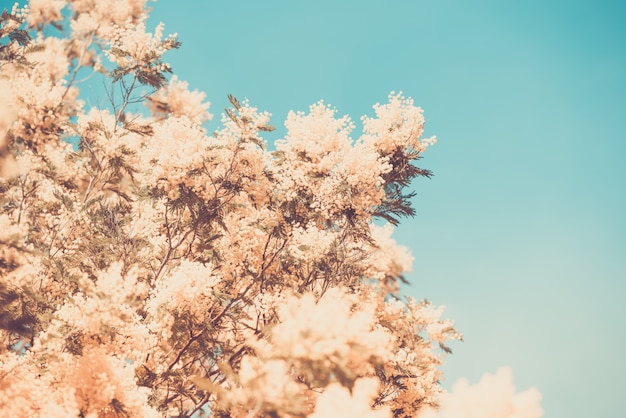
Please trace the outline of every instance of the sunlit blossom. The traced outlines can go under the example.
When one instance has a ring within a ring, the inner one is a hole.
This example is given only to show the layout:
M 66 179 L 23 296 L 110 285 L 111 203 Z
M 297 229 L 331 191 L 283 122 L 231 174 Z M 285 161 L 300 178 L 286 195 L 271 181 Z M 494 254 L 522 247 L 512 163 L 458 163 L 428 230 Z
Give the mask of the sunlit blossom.
M 401 296 L 399 284 L 415 258 L 391 236 L 401 216 L 414 214 L 403 187 L 429 172 L 415 167 L 418 157 L 437 140 L 423 137 L 423 111 L 401 93 L 390 93 L 387 103 L 374 105 L 374 116 L 362 118 L 362 133 L 350 117 L 321 101 L 305 111 L 290 111 L 285 122 L 286 134 L 270 147 L 265 133 L 273 130 L 271 114 L 232 96 L 218 128 L 211 135 L 204 124 L 212 118 L 205 95 L 172 74 L 165 53 L 181 44 L 160 25 L 149 29 L 146 0 L 32 0 L 29 7 L 16 7 L 2 17 L 0 77 L 0 381 L 0 415 L 20 417 L 199 416 L 202 412 L 231 417 L 428 417 L 440 402 L 442 369 L 449 342 L 462 339 L 440 307 Z M 481 381 L 479 390 L 463 381 L 441 397 L 442 417 L 487 411 L 501 418 L 540 418 L 539 395 L 534 389 L 515 394 L 507 369 Z M 90 97 L 81 75 L 104 81 L 106 97 Z M 500 401 L 488 403 L 486 393 L 495 393 Z

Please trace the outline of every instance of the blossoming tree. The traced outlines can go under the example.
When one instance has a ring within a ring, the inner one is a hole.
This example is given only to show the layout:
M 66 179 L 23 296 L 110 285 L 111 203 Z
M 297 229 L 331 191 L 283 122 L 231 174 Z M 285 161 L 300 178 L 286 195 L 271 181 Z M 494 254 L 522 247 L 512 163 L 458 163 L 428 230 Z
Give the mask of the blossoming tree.
M 320 102 L 306 112 L 290 113 L 285 123 L 288 132 L 270 152 L 261 134 L 272 129 L 267 114 L 231 96 L 219 130 L 209 136 L 202 124 L 211 118 L 203 94 L 189 89 L 162 59 L 165 52 L 180 46 L 175 36 L 163 37 L 163 25 L 147 33 L 145 0 L 31 0 L 30 5 L 3 12 L 0 23 L 0 415 L 10 417 L 204 416 L 229 417 L 413 417 L 431 413 L 438 406 L 441 356 L 450 350 L 445 343 L 461 336 L 433 305 L 399 297 L 399 282 L 413 261 L 407 249 L 397 245 L 390 235 L 400 216 L 414 214 L 404 189 L 415 177 L 431 175 L 414 163 L 434 139 L 422 139 L 423 111 L 400 94 L 390 94 L 388 103 L 374 106 L 376 117 L 362 119 L 363 133 L 353 141 L 353 121 Z M 80 77 L 97 73 L 108 79 L 108 103 L 88 108 L 80 91 Z

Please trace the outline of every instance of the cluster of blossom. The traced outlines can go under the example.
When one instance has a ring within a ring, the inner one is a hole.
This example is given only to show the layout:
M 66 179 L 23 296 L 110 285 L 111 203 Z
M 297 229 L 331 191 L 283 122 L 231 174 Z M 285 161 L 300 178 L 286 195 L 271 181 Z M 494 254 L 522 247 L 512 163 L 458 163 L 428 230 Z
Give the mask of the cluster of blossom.
M 537 389 L 532 387 L 525 391 L 516 393 L 512 377 L 512 370 L 507 367 L 502 367 L 493 375 L 485 374 L 477 384 L 471 386 L 466 379 L 460 379 L 453 386 L 451 392 L 444 393 L 441 398 L 441 407 L 439 411 L 430 409 L 424 412 L 421 418 L 468 418 L 472 417 L 501 418 L 542 418 L 543 410 L 540 405 L 541 395 Z
M 146 32 L 145 22 L 141 21 L 135 24 L 128 20 L 123 26 L 114 25 L 112 31 L 110 43 L 110 49 L 104 52 L 108 59 L 122 69 L 135 67 L 141 65 L 145 62 L 160 60 L 164 53 L 171 49 L 176 40 L 176 35 L 170 35 L 163 41 L 163 32 L 164 26 L 162 23 L 157 26 L 154 34 Z M 164 63 L 158 63 L 161 70 L 169 69 L 169 65 Z
M 300 196 L 310 196 L 307 206 L 322 217 L 331 218 L 349 212 L 358 219 L 365 219 L 371 215 L 371 209 L 381 203 L 385 197 L 383 175 L 391 170 L 387 157 L 361 141 L 354 145 L 350 135 L 355 126 L 349 117 L 335 118 L 336 111 L 320 102 L 310 107 L 309 114 L 290 112 L 286 121 L 287 135 L 285 139 L 276 141 L 276 147 L 278 156 L 276 173 L 279 177 L 278 187 L 288 197 L 296 199 Z
M 138 24 L 145 21 L 146 5 L 146 0 L 113 0 L 105 2 L 90 0 L 69 0 L 63 2 L 65 7 L 69 2 L 74 15 L 69 23 L 72 31 L 72 37 L 80 39 L 94 35 L 103 42 L 103 46 L 112 41 L 118 34 L 119 28 L 134 24 Z M 150 35 L 139 34 L 143 39 L 147 39 Z M 42 4 L 47 0 L 40 0 Z M 42 9 L 50 9 L 43 6 Z M 60 2 L 62 0 L 54 0 Z
M 413 178 L 430 174 L 414 165 L 416 158 L 434 141 L 421 138 L 424 119 L 412 100 L 392 92 L 388 104 L 375 106 L 376 117 L 363 119 L 364 133 L 353 141 L 354 122 L 321 102 L 286 118 L 287 135 L 269 152 L 262 133 L 271 130 L 270 115 L 230 96 L 232 106 L 222 117 L 223 127 L 210 136 L 201 124 L 211 119 L 205 97 L 174 76 L 166 80 L 170 67 L 161 61 L 164 52 L 179 46 L 173 37 L 163 38 L 163 25 L 147 34 L 145 1 L 33 0 L 29 8 L 14 8 L 8 19 L 26 26 L 34 36 L 21 38 L 20 53 L 0 55 L 0 264 L 0 416 L 65 417 L 150 416 L 315 417 L 331 416 L 416 417 L 439 405 L 441 364 L 450 340 L 461 339 L 450 320 L 441 319 L 442 309 L 399 296 L 399 283 L 414 261 L 408 250 L 392 240 L 393 225 L 381 225 L 377 218 L 396 223 L 399 216 L 413 213 L 403 189 Z M 106 66 L 111 104 L 88 108 L 75 75 L 80 70 L 103 71 Z M 50 27 L 67 29 L 65 36 L 45 36 Z M 147 106 L 143 112 L 129 105 L 138 99 Z
M 30 26 L 35 27 L 39 27 L 43 25 L 60 21 L 63 19 L 62 13 L 62 9 L 65 8 L 66 2 L 65 0 L 31 0 L 29 4 L 29 11 L 27 20 Z

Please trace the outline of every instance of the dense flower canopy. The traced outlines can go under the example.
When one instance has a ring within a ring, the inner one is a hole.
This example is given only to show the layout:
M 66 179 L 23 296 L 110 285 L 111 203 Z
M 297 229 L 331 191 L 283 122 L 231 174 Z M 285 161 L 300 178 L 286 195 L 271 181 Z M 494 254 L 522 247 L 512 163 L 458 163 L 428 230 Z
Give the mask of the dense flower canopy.
M 261 134 L 272 129 L 269 114 L 231 96 L 219 130 L 210 135 L 203 124 L 212 118 L 205 96 L 174 76 L 162 56 L 180 45 L 175 36 L 163 36 L 164 25 L 146 33 L 146 0 L 91 1 L 31 0 L 30 5 L 4 12 L 0 21 L 0 335 L 0 415 L 14 417 L 184 416 L 281 417 L 327 416 L 414 417 L 439 405 L 442 355 L 450 351 L 447 342 L 461 337 L 439 307 L 399 296 L 399 283 L 412 264 L 411 254 L 391 238 L 399 217 L 414 214 L 404 188 L 416 177 L 431 175 L 414 164 L 435 138 L 423 138 L 423 111 L 400 93 L 390 93 L 388 103 L 375 105 L 375 117 L 362 119 L 363 133 L 353 140 L 354 122 L 320 101 L 305 112 L 291 112 L 285 123 L 287 132 L 271 152 Z M 108 81 L 108 103 L 88 107 L 80 89 L 81 76 L 104 76 Z

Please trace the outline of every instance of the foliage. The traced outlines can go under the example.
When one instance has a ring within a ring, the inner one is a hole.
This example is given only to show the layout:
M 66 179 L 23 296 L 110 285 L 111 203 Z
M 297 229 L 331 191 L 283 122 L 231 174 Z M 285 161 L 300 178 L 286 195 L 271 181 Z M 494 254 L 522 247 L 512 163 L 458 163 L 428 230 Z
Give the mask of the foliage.
M 400 299 L 398 282 L 411 267 L 412 256 L 390 237 L 400 216 L 415 215 L 405 189 L 414 178 L 431 174 L 414 164 L 434 138 L 422 139 L 423 112 L 400 94 L 391 93 L 388 104 L 374 106 L 376 117 L 363 119 L 363 134 L 355 141 L 350 136 L 355 124 L 320 101 L 307 112 L 291 112 L 286 120 L 287 133 L 270 152 L 261 133 L 273 130 L 267 114 L 231 96 L 219 130 L 208 136 L 202 124 L 211 118 L 203 94 L 189 89 L 162 59 L 164 52 L 181 46 L 174 36 L 163 38 L 163 24 L 148 34 L 144 0 L 93 1 L 32 0 L 29 7 L 2 13 L 0 36 L 0 125 L 0 411 L 7 416 L 144 416 L 289 417 L 328 416 L 329 411 L 348 411 L 341 415 L 415 417 L 427 406 L 436 407 L 442 375 L 439 369 L 448 341 L 461 338 L 450 321 L 441 319 L 441 310 L 426 302 Z M 87 107 L 82 99 L 77 74 L 104 74 L 108 81 L 109 107 Z M 147 106 L 143 113 L 135 108 L 140 102 Z

